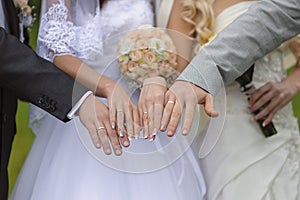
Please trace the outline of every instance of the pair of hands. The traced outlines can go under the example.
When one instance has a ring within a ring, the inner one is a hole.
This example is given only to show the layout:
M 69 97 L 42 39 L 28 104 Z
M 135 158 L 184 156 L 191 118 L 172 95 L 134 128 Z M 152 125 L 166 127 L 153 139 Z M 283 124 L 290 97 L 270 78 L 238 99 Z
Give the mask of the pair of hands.
M 197 104 L 203 104 L 206 114 L 211 117 L 215 117 L 219 115 L 214 109 L 213 96 L 199 87 L 191 83 L 183 81 L 176 81 L 168 91 L 163 83 L 159 80 L 152 80 L 142 88 L 138 108 L 133 103 L 122 87 L 117 85 L 113 91 L 108 97 L 109 103 L 109 108 L 96 98 L 95 96 L 91 95 L 85 100 L 78 113 L 82 122 L 88 130 L 94 143 L 97 148 L 103 148 L 105 154 L 112 154 L 111 146 L 116 156 L 122 154 L 122 146 L 127 147 L 130 145 L 129 139 L 138 138 L 142 126 L 144 130 L 144 137 L 154 141 L 157 131 L 164 131 L 168 130 L 167 135 L 173 137 L 183 113 L 183 108 L 185 108 L 184 118 L 182 128 L 182 134 L 187 135 L 190 131 L 195 113 L 195 108 Z M 249 99 L 250 112 L 253 112 L 268 102 L 270 103 L 260 112 L 254 116 L 255 120 L 265 118 L 264 125 L 270 123 L 275 113 L 292 100 L 299 91 L 299 89 L 289 82 L 285 80 L 279 83 L 268 83 L 255 91 Z

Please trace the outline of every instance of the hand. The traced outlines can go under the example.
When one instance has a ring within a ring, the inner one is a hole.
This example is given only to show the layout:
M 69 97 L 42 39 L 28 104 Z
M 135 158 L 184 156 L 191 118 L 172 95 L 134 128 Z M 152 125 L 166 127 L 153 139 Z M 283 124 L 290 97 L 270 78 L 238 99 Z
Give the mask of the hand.
M 161 131 L 165 131 L 168 125 L 168 131 L 167 135 L 171 137 L 176 131 L 178 125 L 180 121 L 183 110 L 185 108 L 184 120 L 182 128 L 182 134 L 186 136 L 189 132 L 192 125 L 193 120 L 195 113 L 197 103 L 198 104 L 203 104 L 205 112 L 208 116 L 215 117 L 219 115 L 214 109 L 213 100 L 213 96 L 199 87 L 191 83 L 184 81 L 175 81 L 175 82 L 166 94 L 165 97 L 165 103 L 166 103 L 163 114 Z
M 107 107 L 99 100 L 93 95 L 89 95 L 82 104 L 78 111 L 78 114 L 82 123 L 88 130 L 94 144 L 98 148 L 103 147 L 104 153 L 108 155 L 112 153 L 111 147 L 110 146 L 110 142 L 114 150 L 115 155 L 122 155 L 122 150 L 117 133 L 111 128 L 109 120 L 109 111 Z
M 131 145 L 128 139 L 128 136 L 130 140 L 131 139 L 135 136 L 139 135 L 140 129 L 140 121 L 137 107 L 134 104 L 123 88 L 119 85 L 118 84 L 114 84 L 114 86 L 110 91 L 107 98 L 108 98 L 109 107 L 110 111 L 110 122 L 114 130 L 117 126 L 117 128 L 120 138 L 120 139 L 124 147 Z
M 144 81 L 139 100 L 139 112 L 141 117 L 140 120 L 144 130 L 144 138 L 150 138 L 150 142 L 154 140 L 156 135 L 160 128 L 163 113 L 164 105 L 164 96 L 167 89 L 165 79 L 161 77 L 151 77 L 153 78 L 149 78 Z
M 270 82 L 258 89 L 253 93 L 249 100 L 250 108 L 250 112 L 252 113 L 263 106 L 266 105 L 263 109 L 254 116 L 254 119 L 257 120 L 264 118 L 266 118 L 263 123 L 263 127 L 264 126 L 270 123 L 277 112 L 279 110 L 286 105 L 296 96 L 298 91 L 296 86 L 288 80 L 284 80 L 284 81 L 278 83 Z

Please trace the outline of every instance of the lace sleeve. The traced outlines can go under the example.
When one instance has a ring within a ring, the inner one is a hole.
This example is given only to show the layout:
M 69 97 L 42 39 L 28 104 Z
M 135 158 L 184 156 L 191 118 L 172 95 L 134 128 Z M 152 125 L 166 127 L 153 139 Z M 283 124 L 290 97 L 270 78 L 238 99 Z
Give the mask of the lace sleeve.
M 48 2 L 49 8 L 44 8 L 45 12 L 42 13 L 38 38 L 38 42 L 37 51 L 39 55 L 52 62 L 55 56 L 67 55 L 71 55 L 81 59 L 86 59 L 92 51 L 101 52 L 102 48 L 101 37 L 101 31 L 97 30 L 98 25 L 100 22 L 100 9 L 96 9 L 95 4 L 90 5 L 90 7 L 95 6 L 90 12 L 84 12 L 83 8 L 78 10 L 79 4 L 75 1 L 69 0 L 65 2 L 65 0 L 57 0 L 52 3 Z

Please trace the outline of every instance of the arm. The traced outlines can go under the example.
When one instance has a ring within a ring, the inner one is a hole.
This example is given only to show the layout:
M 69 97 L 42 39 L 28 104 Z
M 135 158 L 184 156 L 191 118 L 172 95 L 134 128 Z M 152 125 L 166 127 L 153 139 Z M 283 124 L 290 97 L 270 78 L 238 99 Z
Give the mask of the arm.
M 210 44 L 204 47 L 201 51 L 191 62 L 178 79 L 194 83 L 214 95 L 218 92 L 223 83 L 228 84 L 232 82 L 250 67 L 255 61 L 274 49 L 286 40 L 294 36 L 300 32 L 300 0 L 288 0 L 284 1 L 278 0 L 262 0 L 250 7 L 248 11 L 236 20 L 221 32 L 217 36 Z M 215 78 L 221 75 L 221 78 Z
M 27 46 L 20 42 L 17 38 L 6 33 L 4 29 L 0 28 L 0 49 L 2 53 L 0 57 L 0 86 L 4 88 L 12 91 L 21 99 L 32 103 L 43 109 L 63 121 L 67 121 L 71 120 L 67 116 L 74 104 L 78 102 L 84 94 L 88 93 L 88 89 L 84 87 L 54 65 L 38 56 Z M 108 140 L 110 140 L 114 149 L 116 155 L 120 155 L 122 153 L 120 144 L 116 135 L 115 131 L 110 128 L 108 117 L 109 115 L 108 110 L 105 105 L 94 97 L 94 95 L 89 95 L 82 103 L 78 111 L 79 117 L 83 124 L 88 130 L 95 145 L 98 149 L 102 146 L 106 154 L 110 154 L 111 152 L 110 146 Z M 98 138 L 97 127 L 104 126 L 109 135 L 101 134 L 101 138 Z
M 169 119 L 166 114 L 163 116 L 164 105 L 168 111 L 172 110 L 173 105 L 172 100 L 166 102 L 164 97 L 167 90 L 166 81 L 161 77 L 153 77 L 145 80 L 141 93 L 139 103 L 139 107 L 141 119 L 143 121 L 145 137 L 150 138 L 152 141 L 159 130 L 164 131 L 166 130 L 166 126 Z M 192 40 L 188 37 L 192 29 L 192 25 L 184 21 L 181 15 L 183 11 L 183 7 L 181 1 L 175 0 L 176 1 L 162 0 L 162 6 L 158 14 L 161 18 L 158 19 L 158 25 L 167 26 L 168 32 L 173 41 L 177 51 L 177 71 L 181 72 L 187 65 L 191 55 L 192 51 Z M 174 128 L 169 127 L 169 131 L 175 132 Z M 176 121 L 177 124 L 180 121 Z
M 32 103 L 43 109 L 63 121 L 68 121 L 67 115 L 74 103 L 76 103 L 88 90 L 80 84 L 76 84 L 76 92 L 73 94 L 73 89 L 75 82 L 71 77 L 64 73 L 52 64 L 39 57 L 29 48 L 20 42 L 17 38 L 6 33 L 4 29 L 0 28 L 0 47 L 1 51 L 0 62 L 0 82 L 1 86 L 10 90 L 15 91 L 16 95 L 21 99 Z

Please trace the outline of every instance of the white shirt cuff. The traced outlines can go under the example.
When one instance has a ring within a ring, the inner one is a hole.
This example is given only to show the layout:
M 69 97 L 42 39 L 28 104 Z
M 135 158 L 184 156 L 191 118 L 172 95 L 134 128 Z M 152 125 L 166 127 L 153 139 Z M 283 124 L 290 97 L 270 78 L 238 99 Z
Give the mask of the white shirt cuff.
M 75 114 L 78 110 L 84 101 L 89 95 L 93 93 L 92 91 L 89 91 L 85 93 L 75 105 L 68 114 L 67 117 L 70 119 L 72 119 Z

